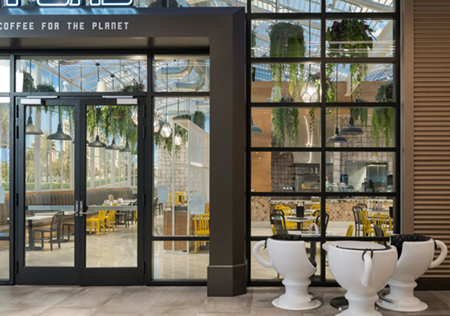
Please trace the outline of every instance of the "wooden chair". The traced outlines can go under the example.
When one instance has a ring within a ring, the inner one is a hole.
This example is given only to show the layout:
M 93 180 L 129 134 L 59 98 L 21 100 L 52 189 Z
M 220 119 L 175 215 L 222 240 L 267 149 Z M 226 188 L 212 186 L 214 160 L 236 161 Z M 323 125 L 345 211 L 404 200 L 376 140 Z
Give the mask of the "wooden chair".
M 210 234 L 210 226 L 209 228 L 210 215 L 208 214 L 201 214 L 203 215 L 198 215 L 194 216 L 194 230 L 195 236 L 209 236 Z M 195 254 L 198 251 L 200 243 L 204 243 L 203 242 L 207 243 L 209 241 L 195 241 L 194 250 Z
M 372 221 L 374 225 L 378 225 L 381 229 L 383 232 L 384 236 L 390 237 L 389 236 L 391 235 L 386 231 L 392 231 L 392 220 L 389 215 L 385 214 L 374 214 L 372 218 Z
M 44 240 L 47 239 L 49 240 L 51 252 L 53 249 L 53 243 L 58 243 L 58 248 L 61 248 L 61 238 L 62 240 L 61 231 L 61 226 L 64 216 L 64 211 L 59 211 L 54 214 L 50 227 L 46 227 L 33 230 L 35 241 L 41 239 L 41 245 L 43 251 L 44 249 Z M 40 233 L 40 238 L 36 238 L 36 233 Z M 47 232 L 49 234 L 48 238 L 44 237 Z
M 87 225 L 88 223 L 89 228 L 89 232 L 91 235 L 92 231 L 92 227 L 96 231 L 98 236 L 100 236 L 100 230 L 103 229 L 103 234 L 107 233 L 106 232 L 105 227 L 105 219 L 107 211 L 105 210 L 103 211 L 99 211 L 98 216 L 94 217 L 91 217 L 86 220 Z
M 371 236 L 375 234 L 375 232 L 372 227 L 369 219 L 369 215 L 367 210 L 362 210 L 360 213 L 361 221 L 363 229 L 363 236 Z

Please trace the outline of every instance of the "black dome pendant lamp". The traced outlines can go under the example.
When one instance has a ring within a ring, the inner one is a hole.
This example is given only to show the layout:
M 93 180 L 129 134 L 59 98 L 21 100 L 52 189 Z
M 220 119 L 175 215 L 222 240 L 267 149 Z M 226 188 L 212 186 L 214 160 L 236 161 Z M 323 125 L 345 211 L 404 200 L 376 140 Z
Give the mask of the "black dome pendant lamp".
M 72 137 L 69 135 L 65 134 L 62 130 L 62 126 L 61 122 L 62 118 L 61 107 L 58 107 L 59 115 L 59 121 L 58 125 L 57 130 L 56 132 L 48 136 L 47 139 L 52 140 L 58 140 L 65 141 L 72 140 Z
M 332 142 L 333 144 L 346 143 L 347 141 L 348 140 L 344 137 L 340 135 L 338 125 L 339 121 L 338 112 L 338 108 L 336 108 L 336 124 L 335 135 L 332 136 L 328 138 L 326 142 L 331 144 Z
M 349 125 L 341 130 L 341 134 L 344 135 L 350 135 L 352 136 L 361 135 L 364 133 L 362 129 L 361 128 L 354 125 L 354 121 L 352 116 L 350 116 L 350 118 Z
M 25 132 L 29 135 L 42 135 L 43 133 L 43 131 L 39 128 L 38 128 L 33 124 L 32 117 L 32 109 L 33 108 L 29 107 L 30 111 L 29 112 L 29 116 L 27 120 L 26 128 Z

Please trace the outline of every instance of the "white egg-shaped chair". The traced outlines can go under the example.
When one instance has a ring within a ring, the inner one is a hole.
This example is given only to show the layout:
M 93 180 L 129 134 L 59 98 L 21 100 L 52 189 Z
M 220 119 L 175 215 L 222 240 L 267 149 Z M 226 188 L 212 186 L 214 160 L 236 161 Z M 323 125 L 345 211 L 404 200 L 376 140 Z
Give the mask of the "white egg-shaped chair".
M 419 312 L 427 309 L 427 304 L 419 300 L 414 294 L 414 289 L 417 285 L 416 280 L 421 276 L 429 269 L 435 268 L 441 264 L 445 259 L 447 255 L 447 246 L 442 242 L 438 240 L 434 240 L 428 237 L 419 235 L 392 235 L 390 244 L 396 247 L 398 252 L 398 259 L 396 269 L 394 274 L 388 283 L 391 292 L 384 294 L 380 294 L 380 299 L 376 302 L 380 307 L 390 310 L 404 312 Z M 438 258 L 433 261 L 436 245 L 440 250 L 440 254 Z
M 259 242 L 253 247 L 253 255 L 259 264 L 267 268 L 273 268 L 284 278 L 282 282 L 285 287 L 285 293 L 271 303 L 276 307 L 289 310 L 310 310 L 318 307 L 322 304 L 317 298 L 314 293 L 308 291 L 308 286 L 311 284 L 310 277 L 314 275 L 317 270 L 314 261 L 309 258 L 306 251 L 305 241 L 301 240 L 294 240 L 302 238 L 298 236 L 278 235 Z M 270 262 L 264 260 L 259 253 L 260 249 L 266 246 Z
M 343 311 L 338 315 L 347 316 L 380 316 L 382 314 L 375 310 L 375 304 L 378 298 L 377 292 L 384 288 L 387 283 L 394 273 L 397 259 L 397 252 L 395 248 L 374 243 L 355 241 L 338 241 L 325 243 L 323 247 L 327 252 L 329 267 L 338 284 L 347 291 L 345 298 L 349 301 L 348 309 Z

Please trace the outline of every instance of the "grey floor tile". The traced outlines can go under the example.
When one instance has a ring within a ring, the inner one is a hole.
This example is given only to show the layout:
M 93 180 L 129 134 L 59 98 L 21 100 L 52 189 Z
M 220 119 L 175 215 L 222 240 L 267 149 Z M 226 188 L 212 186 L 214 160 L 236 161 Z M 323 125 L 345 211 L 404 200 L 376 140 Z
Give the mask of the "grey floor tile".
M 178 315 L 187 316 L 197 316 L 199 312 L 199 307 L 195 308 L 182 308 L 184 309 L 176 308 L 172 308 L 168 307 L 170 308 L 152 308 L 147 312 L 143 315 L 146 316 L 163 316 L 161 315 L 168 316 L 180 316 Z
M 435 296 L 440 300 L 449 305 L 450 305 L 450 291 L 430 291 L 429 293 L 433 294 Z
M 249 315 L 252 303 L 252 293 L 246 293 L 248 294 L 236 297 L 217 297 L 207 298 L 201 308 L 199 313 L 225 313 L 237 315 Z
M 70 308 L 56 307 L 52 307 L 46 310 L 39 314 L 39 316 L 89 316 L 93 315 L 96 311 L 96 309 L 94 308 L 82 308 L 82 306 L 79 307 L 81 308 Z
M 207 296 L 207 292 L 206 287 L 190 287 L 187 291 L 185 287 L 170 287 L 165 293 L 152 307 L 159 308 L 166 308 L 169 306 L 175 308 L 192 308 L 198 306 L 202 306 L 205 301 Z
M 125 290 L 125 287 L 85 287 L 81 289 L 80 287 L 81 291 L 70 297 L 60 302 L 56 307 L 64 307 L 69 308 L 76 307 L 95 308 L 100 307 L 110 300 L 112 296 L 121 292 Z

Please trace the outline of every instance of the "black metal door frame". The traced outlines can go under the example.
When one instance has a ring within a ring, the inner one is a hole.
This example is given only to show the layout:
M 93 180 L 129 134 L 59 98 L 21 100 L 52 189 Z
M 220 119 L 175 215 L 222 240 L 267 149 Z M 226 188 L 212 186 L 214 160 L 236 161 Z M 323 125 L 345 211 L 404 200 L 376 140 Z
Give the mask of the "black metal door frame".
M 87 211 L 86 202 L 86 143 L 82 140 L 86 140 L 86 107 L 90 105 L 118 105 L 115 98 L 62 98 L 55 99 L 42 99 L 42 105 L 55 106 L 74 106 L 74 116 L 77 123 L 75 127 L 75 150 L 74 207 L 75 214 L 74 218 L 75 228 L 74 267 L 41 266 L 25 266 L 26 229 L 25 212 L 26 183 L 25 178 L 25 157 L 26 151 L 25 132 L 26 106 L 21 104 L 22 98 L 17 98 L 16 103 L 17 108 L 16 127 L 16 148 L 17 166 L 23 166 L 17 169 L 16 205 L 17 209 L 17 247 L 16 284 L 74 285 L 135 285 L 144 284 L 145 272 L 144 249 L 144 223 L 150 216 L 146 216 L 144 209 L 146 199 L 145 190 L 151 190 L 151 185 L 144 188 L 144 177 L 138 177 L 138 202 L 138 210 L 139 216 L 137 238 L 137 267 L 123 268 L 86 268 L 86 214 L 82 214 Z M 145 116 L 146 98 L 137 98 L 139 124 L 138 125 L 138 148 L 143 149 L 138 151 L 138 170 L 143 174 L 144 139 L 145 127 L 143 123 Z M 151 243 L 146 244 L 147 252 L 151 253 Z M 131 101 L 129 105 L 135 105 Z

